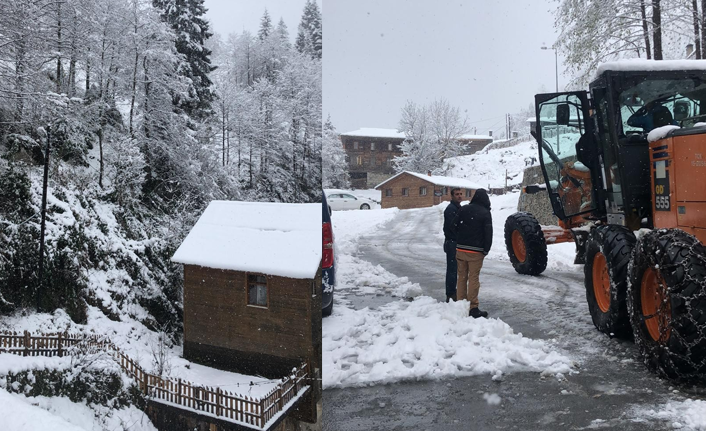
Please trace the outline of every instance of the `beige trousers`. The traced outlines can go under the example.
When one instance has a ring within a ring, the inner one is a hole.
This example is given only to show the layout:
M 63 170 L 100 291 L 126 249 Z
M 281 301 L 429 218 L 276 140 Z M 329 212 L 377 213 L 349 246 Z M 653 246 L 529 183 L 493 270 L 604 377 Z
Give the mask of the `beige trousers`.
M 478 297 L 480 285 L 479 277 L 485 255 L 481 253 L 465 252 L 457 251 L 456 255 L 457 263 L 457 300 L 469 299 L 471 308 L 477 308 L 479 304 Z

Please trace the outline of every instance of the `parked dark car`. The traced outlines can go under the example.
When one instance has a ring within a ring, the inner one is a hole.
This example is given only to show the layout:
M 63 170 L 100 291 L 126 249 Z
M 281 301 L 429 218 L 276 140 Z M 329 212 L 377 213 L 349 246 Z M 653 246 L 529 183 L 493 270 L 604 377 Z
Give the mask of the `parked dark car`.
M 327 316 L 331 315 L 333 308 L 333 300 L 335 285 L 335 267 L 334 244 L 334 238 L 331 217 L 325 194 L 322 193 L 323 210 L 322 214 L 323 236 L 322 281 L 322 315 Z

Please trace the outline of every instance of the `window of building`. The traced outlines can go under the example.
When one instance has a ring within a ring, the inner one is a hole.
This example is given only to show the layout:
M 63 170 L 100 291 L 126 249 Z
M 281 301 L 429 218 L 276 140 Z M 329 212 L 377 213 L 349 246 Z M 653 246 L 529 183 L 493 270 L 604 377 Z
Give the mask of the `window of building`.
M 267 276 L 260 274 L 247 274 L 248 286 L 248 305 L 267 307 L 268 305 Z
M 357 141 L 353 143 L 353 148 L 354 150 L 358 150 L 359 148 L 359 141 L 358 143 Z
M 442 193 L 443 195 L 447 195 L 448 193 L 448 187 L 443 187 Z
M 388 146 L 388 151 L 392 151 L 393 149 L 393 144 L 389 143 Z
M 407 188 L 403 188 L 402 191 L 402 196 L 409 196 L 409 189 Z
M 357 156 L 356 159 L 356 163 L 359 167 L 360 166 L 363 164 L 363 160 L 362 156 Z
M 391 157 L 387 157 L 386 162 L 387 166 L 391 166 L 392 162 L 392 158 Z
M 427 188 L 425 187 L 420 187 L 419 191 L 419 195 L 422 196 L 426 196 L 427 194 Z
M 375 146 L 375 142 L 371 142 L 370 145 L 370 149 L 374 151 L 376 149 Z
M 472 190 L 470 189 L 466 189 L 465 197 L 470 198 L 472 194 Z
M 385 192 L 385 196 L 387 197 L 391 197 L 392 195 L 392 189 L 386 189 Z

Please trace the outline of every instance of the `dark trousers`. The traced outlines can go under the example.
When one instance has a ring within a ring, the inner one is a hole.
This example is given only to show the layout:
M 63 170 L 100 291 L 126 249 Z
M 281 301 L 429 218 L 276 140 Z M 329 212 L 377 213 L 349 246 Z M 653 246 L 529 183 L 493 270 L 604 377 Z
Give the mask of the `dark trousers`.
M 457 276 L 456 244 L 456 241 L 447 239 L 444 243 L 444 251 L 446 254 L 447 267 L 446 272 L 446 292 L 447 298 L 456 294 Z

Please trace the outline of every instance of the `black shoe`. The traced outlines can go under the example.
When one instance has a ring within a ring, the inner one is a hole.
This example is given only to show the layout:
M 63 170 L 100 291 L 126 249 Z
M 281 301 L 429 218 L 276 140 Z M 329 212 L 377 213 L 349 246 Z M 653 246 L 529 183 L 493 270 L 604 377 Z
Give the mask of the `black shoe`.
M 457 297 L 455 293 L 454 295 L 450 296 L 447 295 L 447 297 L 446 302 L 449 303 L 451 299 L 452 300 L 455 302 L 457 301 Z
M 477 308 L 472 308 L 471 310 L 470 308 L 469 316 L 475 318 L 481 318 L 479 317 L 487 318 L 488 314 L 486 311 L 482 311 Z

